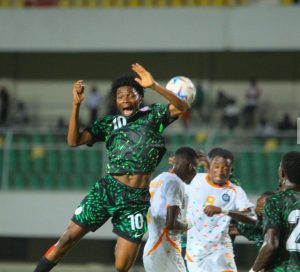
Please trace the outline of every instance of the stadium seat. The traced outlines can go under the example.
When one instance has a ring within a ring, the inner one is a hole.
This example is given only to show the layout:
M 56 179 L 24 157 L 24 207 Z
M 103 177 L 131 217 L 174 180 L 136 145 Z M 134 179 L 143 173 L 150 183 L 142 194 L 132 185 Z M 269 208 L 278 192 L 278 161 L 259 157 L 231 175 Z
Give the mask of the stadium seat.
M 74 172 L 79 175 L 86 173 L 87 163 L 88 165 L 88 160 L 86 154 L 87 156 L 87 150 L 81 148 L 77 148 L 77 149 L 73 151 L 73 172 Z
M 72 163 L 72 159 L 73 153 L 74 151 L 69 149 L 63 148 L 64 149 L 60 149 L 58 155 L 59 153 L 58 159 L 59 157 L 59 168 L 57 172 L 60 173 L 70 173 L 74 171 L 74 166 Z
M 9 189 L 18 190 L 25 189 L 26 185 L 25 174 L 20 172 L 11 172 L 9 175 Z
M 70 185 L 69 181 L 70 181 L 69 175 L 68 175 L 64 173 L 57 173 L 55 180 L 56 180 L 56 188 L 60 190 L 66 190 L 70 188 L 69 183 Z
M 28 189 L 32 190 L 41 189 L 42 185 L 42 177 L 40 175 L 32 173 L 31 172 L 28 176 Z
M 235 160 L 234 165 L 234 169 L 233 173 L 236 177 L 241 179 L 241 183 L 243 188 L 248 192 L 254 193 L 257 190 L 253 181 L 253 176 L 252 155 L 251 153 L 246 151 L 241 151 L 243 152 L 239 153 Z

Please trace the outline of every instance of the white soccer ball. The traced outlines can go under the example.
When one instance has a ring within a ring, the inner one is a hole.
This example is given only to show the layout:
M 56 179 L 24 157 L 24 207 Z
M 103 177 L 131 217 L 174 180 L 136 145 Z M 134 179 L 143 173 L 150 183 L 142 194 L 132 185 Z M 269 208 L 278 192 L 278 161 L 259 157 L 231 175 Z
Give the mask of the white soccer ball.
M 196 96 L 196 89 L 193 83 L 189 78 L 182 76 L 176 76 L 169 80 L 169 81 L 166 86 L 166 88 L 174 93 L 181 99 L 186 101 L 190 107 L 194 100 Z

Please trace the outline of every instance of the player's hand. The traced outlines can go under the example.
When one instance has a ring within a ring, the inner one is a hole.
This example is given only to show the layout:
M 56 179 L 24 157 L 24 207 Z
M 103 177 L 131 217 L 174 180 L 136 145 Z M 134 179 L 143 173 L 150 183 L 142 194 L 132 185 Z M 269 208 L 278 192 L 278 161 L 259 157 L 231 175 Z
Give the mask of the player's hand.
M 84 85 L 83 80 L 77 80 L 74 84 L 72 91 L 73 93 L 73 103 L 74 105 L 78 105 L 83 101 L 85 96 L 84 93 Z
M 208 216 L 211 217 L 216 214 L 220 214 L 222 212 L 221 208 L 211 205 L 207 205 L 204 209 L 204 213 Z
M 137 73 L 139 77 L 135 78 L 135 82 L 136 80 L 141 86 L 145 88 L 152 87 L 155 83 L 155 82 L 152 76 L 144 67 L 137 63 L 136 64 L 132 64 L 132 70 Z

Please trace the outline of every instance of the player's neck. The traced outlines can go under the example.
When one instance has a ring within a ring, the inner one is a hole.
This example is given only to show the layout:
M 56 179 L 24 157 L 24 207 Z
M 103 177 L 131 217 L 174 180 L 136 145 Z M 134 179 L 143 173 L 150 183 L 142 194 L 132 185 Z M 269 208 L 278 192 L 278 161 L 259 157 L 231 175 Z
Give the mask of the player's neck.
M 295 191 L 300 192 L 300 185 L 293 183 L 292 183 L 289 181 L 288 180 L 284 186 L 283 190 L 285 191 L 291 189 Z

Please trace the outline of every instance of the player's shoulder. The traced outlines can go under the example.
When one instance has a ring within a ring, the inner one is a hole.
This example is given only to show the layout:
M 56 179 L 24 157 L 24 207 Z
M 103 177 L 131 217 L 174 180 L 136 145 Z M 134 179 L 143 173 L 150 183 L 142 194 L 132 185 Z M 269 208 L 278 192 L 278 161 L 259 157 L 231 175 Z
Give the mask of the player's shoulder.
M 107 115 L 109 116 L 105 116 L 100 119 L 96 120 L 100 123 L 108 124 L 110 123 L 115 119 L 120 116 L 122 119 L 122 116 L 121 115 L 117 116 L 119 115 Z
M 179 182 L 180 180 L 180 179 L 176 174 L 169 172 L 162 172 L 162 173 L 155 177 L 150 183 L 151 185 L 151 183 L 159 181 L 160 180 L 165 182 L 163 183 L 174 182 Z
M 190 184 L 192 185 L 190 186 L 196 186 L 200 184 L 204 181 L 205 181 L 206 177 L 207 177 L 207 173 L 197 173 L 192 180 Z
M 285 201 L 287 200 L 294 195 L 294 191 L 292 190 L 284 190 L 286 191 L 281 191 L 277 193 L 276 194 L 269 197 L 268 197 L 267 201 L 270 202 L 275 202 L 277 203 L 281 201 Z
M 159 103 L 154 103 L 150 104 L 140 109 L 141 112 L 143 109 L 144 108 L 150 111 L 158 111 L 165 110 L 169 107 L 168 106 L 167 104 Z
M 231 180 L 229 180 L 229 186 L 236 190 L 237 191 L 244 191 L 243 188 L 239 185 L 234 183 L 233 184 Z

